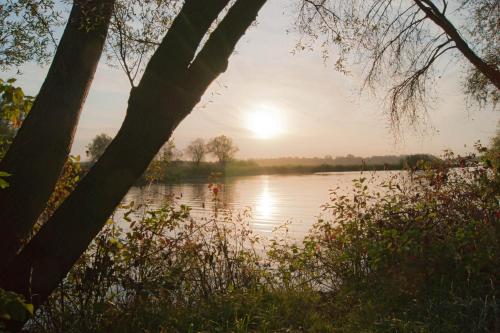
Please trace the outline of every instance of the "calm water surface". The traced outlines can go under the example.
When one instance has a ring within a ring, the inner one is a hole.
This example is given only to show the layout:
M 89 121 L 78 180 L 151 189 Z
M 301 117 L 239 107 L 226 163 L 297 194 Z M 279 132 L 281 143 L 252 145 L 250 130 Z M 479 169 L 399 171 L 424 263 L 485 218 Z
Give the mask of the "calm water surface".
M 381 171 L 376 173 L 345 172 L 304 175 L 271 175 L 240 177 L 231 178 L 221 181 L 222 187 L 218 195 L 223 208 L 235 211 L 240 211 L 248 208 L 251 212 L 250 225 L 254 232 L 268 234 L 286 222 L 290 222 L 289 231 L 292 237 L 302 238 L 319 216 L 327 217 L 328 213 L 323 211 L 321 206 L 328 202 L 330 190 L 339 187 L 342 192 L 348 193 L 353 185 L 353 180 L 374 175 L 376 183 L 394 173 Z M 125 198 L 124 203 L 133 201 L 137 204 L 146 204 L 150 207 L 157 208 L 173 200 L 178 204 L 185 204 L 192 207 L 192 216 L 206 216 L 210 213 L 213 206 L 213 195 L 207 183 L 190 183 L 167 185 L 155 185 L 132 188 Z

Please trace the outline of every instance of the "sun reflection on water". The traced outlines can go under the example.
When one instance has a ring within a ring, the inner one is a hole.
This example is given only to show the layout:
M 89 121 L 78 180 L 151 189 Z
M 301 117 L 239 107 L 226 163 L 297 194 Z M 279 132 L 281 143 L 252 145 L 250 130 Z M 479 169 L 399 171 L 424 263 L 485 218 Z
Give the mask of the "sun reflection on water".
M 273 214 L 275 214 L 276 206 L 276 202 L 271 192 L 270 192 L 267 180 L 266 180 L 263 187 L 262 192 L 258 195 L 256 207 L 256 212 L 259 216 L 260 219 L 270 219 Z

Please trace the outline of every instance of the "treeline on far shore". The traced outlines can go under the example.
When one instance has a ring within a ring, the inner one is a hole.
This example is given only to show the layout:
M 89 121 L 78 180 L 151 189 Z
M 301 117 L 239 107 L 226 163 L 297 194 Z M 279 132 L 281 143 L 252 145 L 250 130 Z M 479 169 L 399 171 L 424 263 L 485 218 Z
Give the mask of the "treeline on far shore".
M 331 172 L 370 171 L 395 170 L 402 170 L 406 168 L 416 166 L 420 161 L 424 161 L 434 163 L 439 163 L 439 159 L 431 155 L 410 155 L 403 158 L 397 163 L 366 164 L 366 163 L 347 165 L 320 164 L 316 165 L 269 165 L 265 166 L 259 165 L 258 161 L 250 160 L 234 160 L 223 164 L 215 162 L 206 162 L 194 163 L 190 161 L 183 161 L 179 160 L 166 163 L 155 168 L 149 168 L 141 178 L 139 184 L 145 184 L 152 181 L 165 182 L 194 181 L 202 181 L 209 180 L 215 177 L 227 177 L 286 174 L 309 174 Z
M 329 155 L 322 157 L 289 157 L 240 160 L 235 156 L 239 149 L 232 139 L 224 135 L 219 135 L 205 142 L 202 138 L 195 139 L 183 150 L 179 150 L 173 140 L 169 140 L 161 149 L 137 183 L 139 185 L 148 184 L 152 182 L 167 182 L 165 183 L 188 181 L 215 181 L 215 177 L 226 177 L 283 174 L 307 174 L 331 172 L 398 170 L 416 166 L 421 161 L 437 164 L 441 163 L 441 159 L 429 154 L 391 155 L 364 157 L 350 155 L 333 157 Z M 104 133 L 95 137 L 87 147 L 87 156 L 91 161 L 81 163 L 84 174 L 104 152 L 106 148 L 113 139 Z M 208 156 L 212 157 L 211 161 L 207 161 Z
M 440 163 L 440 159 L 432 155 L 422 154 L 401 156 L 398 162 L 386 163 L 366 163 L 362 159 L 361 163 L 345 164 L 315 164 L 307 163 L 294 165 L 290 164 L 261 165 L 258 160 L 233 160 L 225 163 L 213 162 L 201 162 L 197 163 L 183 160 L 165 161 L 158 160 L 150 165 L 149 167 L 139 180 L 137 185 L 142 185 L 154 182 L 165 182 L 167 183 L 189 181 L 215 181 L 219 178 L 224 177 L 250 176 L 261 175 L 293 175 L 333 172 L 350 172 L 394 170 L 401 170 L 414 167 L 420 162 L 429 162 L 436 165 Z M 92 162 L 81 162 L 83 174 L 92 166 Z M 304 157 L 303 161 L 310 160 Z

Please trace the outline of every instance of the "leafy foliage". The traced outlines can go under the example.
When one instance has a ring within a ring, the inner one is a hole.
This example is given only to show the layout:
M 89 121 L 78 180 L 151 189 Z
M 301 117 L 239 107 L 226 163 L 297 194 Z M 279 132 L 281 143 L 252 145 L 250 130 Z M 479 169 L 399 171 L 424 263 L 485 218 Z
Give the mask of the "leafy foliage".
M 471 1 L 461 0 L 461 9 L 470 13 L 467 19 L 467 27 L 466 31 L 470 34 L 470 38 L 480 51 L 483 58 L 489 65 L 496 68 L 500 68 L 500 45 L 495 36 L 498 36 L 500 25 L 500 5 L 498 1 L 490 0 Z M 475 68 L 471 67 L 468 70 L 465 83 L 465 92 L 477 101 L 481 105 L 492 103 L 495 107 L 500 98 L 500 92 L 486 77 Z
M 117 1 L 110 26 L 107 50 L 108 59 L 112 65 L 117 65 L 123 70 L 132 86 L 136 84 L 136 78 L 141 76 L 147 60 L 160 43 L 162 38 L 168 30 L 173 20 L 179 11 L 182 1 L 178 0 L 125 0 L 123 1 Z
M 6 329 L 2 321 L 11 320 L 22 321 L 32 316 L 34 311 L 33 305 L 28 303 L 19 295 L 12 292 L 6 291 L 0 288 L 0 332 L 4 332 Z
M 143 213 L 132 209 L 125 213 L 124 218 L 127 223 L 121 227 L 111 220 L 75 267 L 47 306 L 44 313 L 35 324 L 44 326 L 47 330 L 66 331 L 70 326 L 73 331 L 137 331 L 147 329 L 157 330 L 159 326 L 174 328 L 180 332 L 190 331 L 189 317 L 193 316 L 196 305 L 205 300 L 207 308 L 213 297 L 228 295 L 230 291 L 252 288 L 259 276 L 254 273 L 259 262 L 253 249 L 244 246 L 249 234 L 248 226 L 243 222 L 244 216 L 236 216 L 233 222 L 232 217 L 215 215 L 210 219 L 195 220 L 190 217 L 190 209 L 184 205 L 177 208 L 169 207 Z M 164 317 L 165 313 L 174 313 L 186 320 L 179 320 L 174 317 Z
M 0 79 L 0 160 L 4 156 L 22 122 L 26 117 L 32 106 L 34 99 L 33 97 L 25 95 L 22 89 L 14 85 L 16 79 L 11 79 L 4 81 Z
M 356 179 L 352 194 L 332 190 L 331 201 L 324 207 L 331 217 L 319 221 L 301 244 L 279 234 L 267 241 L 252 233 L 249 227 L 250 212 L 235 213 L 220 210 L 220 186 L 210 185 L 214 202 L 212 214 L 205 218 L 192 218 L 189 207 L 172 205 L 151 211 L 144 207 L 124 206 L 125 214 L 116 217 L 121 223 L 110 221 L 47 304 L 28 326 L 38 332 L 66 331 L 77 332 L 442 332 L 498 332 L 498 283 L 500 255 L 499 231 L 500 227 L 500 187 L 491 167 L 474 156 L 460 157 L 449 153 L 445 162 L 434 168 L 422 163 L 406 173 L 396 173 L 372 191 L 371 186 L 381 181 L 375 177 Z
M 86 153 L 92 163 L 95 163 L 100 157 L 104 152 L 113 139 L 108 135 L 104 133 L 103 133 L 94 137 L 90 144 L 87 145 L 87 149 Z
M 496 133 L 496 134 L 491 140 L 490 144 L 488 148 L 484 148 L 484 153 L 483 157 L 484 157 L 486 163 L 494 168 L 496 174 L 500 176 L 500 121 Z
M 220 164 L 224 165 L 233 159 L 235 154 L 240 149 L 234 144 L 232 139 L 224 135 L 220 135 L 211 139 L 207 144 L 206 148 L 208 152 L 212 154 L 216 157 Z
M 17 131 L 21 126 L 32 106 L 34 101 L 34 97 L 25 95 L 21 88 L 14 86 L 16 79 L 11 79 L 4 81 L 0 79 L 0 159 L 5 155 Z M 39 222 L 45 222 L 56 209 L 75 187 L 79 180 L 82 172 L 80 165 L 80 158 L 76 156 L 70 156 L 63 169 L 62 173 L 48 202 L 44 211 L 40 217 Z M 8 187 L 8 178 L 11 174 L 0 171 L 0 189 Z
M 38 224 L 44 224 L 59 206 L 69 195 L 73 191 L 80 179 L 82 174 L 82 170 L 79 156 L 69 156 L 69 157 L 64 166 L 62 172 L 50 197 L 43 211 L 38 220 Z
M 285 272 L 291 271 L 290 267 L 303 267 L 295 277 L 295 281 L 308 281 L 333 295 L 329 302 L 340 331 L 393 332 L 494 332 L 499 329 L 497 320 L 499 311 L 497 280 L 499 275 L 500 249 L 499 231 L 500 225 L 500 186 L 491 169 L 480 164 L 475 156 L 456 157 L 450 153 L 446 164 L 437 169 L 424 167 L 401 178 L 397 176 L 383 183 L 385 192 L 370 192 L 367 177 L 356 180 L 354 194 L 347 196 L 333 191 L 331 203 L 324 207 L 332 216 L 331 220 L 318 221 L 312 234 L 304 241 L 304 250 L 297 253 L 283 250 L 288 256 L 282 265 Z M 458 163 L 462 168 L 451 168 Z
M 45 63 L 50 57 L 56 43 L 53 34 L 55 28 L 61 24 L 61 16 L 58 8 L 61 4 L 51 0 L 5 0 L 0 5 L 0 69 L 6 69 L 13 66 L 18 66 L 28 61 L 35 61 L 41 63 Z
M 310 49 L 319 46 L 323 49 L 324 59 L 330 58 L 330 47 L 335 46 L 338 52 L 335 64 L 337 70 L 348 74 L 353 65 L 361 64 L 363 69 L 364 87 L 378 88 L 387 93 L 387 107 L 391 124 L 394 130 L 401 130 L 400 125 L 418 125 L 426 120 L 426 113 L 435 100 L 435 83 L 445 74 L 445 70 L 449 63 L 464 63 L 466 69 L 465 92 L 481 105 L 490 103 L 495 106 L 498 99 L 498 82 L 493 82 L 467 60 L 475 55 L 492 71 L 498 75 L 499 65 L 499 44 L 497 40 L 500 18 L 499 2 L 494 0 L 476 0 L 442 1 L 420 0 L 409 1 L 377 0 L 364 1 L 322 0 L 301 0 L 296 26 L 302 37 L 297 46 L 298 50 Z M 446 26 L 455 33 L 453 36 L 442 29 Z M 459 47 L 460 37 L 468 50 Z M 452 22 L 460 22 L 455 27 Z
M 6 81 L 0 80 L 0 160 L 3 158 L 14 137 L 22 122 L 25 118 L 30 110 L 33 103 L 34 98 L 30 96 L 26 96 L 21 88 L 14 86 L 16 80 L 11 78 Z M 9 186 L 7 179 L 11 174 L 0 170 L 0 190 Z
M 8 187 L 9 185 L 5 178 L 10 176 L 10 174 L 6 172 L 0 171 L 0 189 L 3 189 Z

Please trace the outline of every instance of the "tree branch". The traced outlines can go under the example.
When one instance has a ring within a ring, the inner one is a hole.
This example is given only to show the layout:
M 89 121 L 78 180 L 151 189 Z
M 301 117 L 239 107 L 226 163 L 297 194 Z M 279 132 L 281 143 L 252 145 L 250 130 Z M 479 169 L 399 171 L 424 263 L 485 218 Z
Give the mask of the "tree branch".
M 414 0 L 421 10 L 426 13 L 429 18 L 444 31 L 455 44 L 457 48 L 472 64 L 496 86 L 496 88 L 500 90 L 500 71 L 495 67 L 488 64 L 473 51 L 462 37 L 458 31 L 448 19 L 437 8 L 431 1 L 425 0 Z

